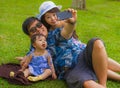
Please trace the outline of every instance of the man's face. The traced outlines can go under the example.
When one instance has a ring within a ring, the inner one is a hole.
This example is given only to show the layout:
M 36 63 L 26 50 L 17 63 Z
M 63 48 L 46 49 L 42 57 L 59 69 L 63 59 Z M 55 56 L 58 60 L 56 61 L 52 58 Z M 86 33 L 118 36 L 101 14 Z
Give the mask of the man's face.
M 31 25 L 28 30 L 30 37 L 35 34 L 39 34 L 38 33 L 42 34 L 47 37 L 48 33 L 47 28 L 42 24 L 38 21 L 36 21 L 38 20 L 34 21 Z

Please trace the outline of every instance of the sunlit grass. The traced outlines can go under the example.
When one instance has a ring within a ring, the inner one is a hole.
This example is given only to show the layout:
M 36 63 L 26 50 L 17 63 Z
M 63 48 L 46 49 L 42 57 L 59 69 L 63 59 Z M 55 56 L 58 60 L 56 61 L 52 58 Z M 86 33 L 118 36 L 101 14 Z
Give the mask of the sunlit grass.
M 119 55 L 120 49 L 120 41 L 119 43 L 120 37 L 120 1 L 116 0 L 86 0 L 87 4 L 86 3 L 87 9 L 85 10 L 78 10 L 77 28 L 76 29 L 79 36 L 79 39 L 84 42 L 87 43 L 88 40 L 93 37 L 100 37 L 105 43 L 108 55 L 109 56 L 119 62 L 120 62 L 120 53 Z M 29 49 L 30 42 L 29 41 L 29 37 L 24 34 L 21 27 L 22 23 L 27 17 L 32 16 L 36 16 L 38 13 L 38 9 L 41 2 L 46 1 L 44 0 L 18 0 L 1 0 L 0 3 L 0 64 L 5 63 L 11 62 L 15 63 L 19 63 L 20 62 L 15 59 L 16 56 L 24 56 Z M 36 83 L 30 86 L 22 86 L 10 84 L 5 80 L 1 78 L 0 79 L 0 88 L 47 88 L 67 88 L 65 83 L 64 82 L 59 80 L 51 81 L 45 81 Z M 72 6 L 71 5 L 72 0 L 71 1 L 69 0 L 63 1 L 65 0 L 52 0 L 58 5 L 62 4 L 63 8 L 61 9 L 63 10 Z M 120 86 L 119 82 L 109 81 L 107 83 L 107 88 L 119 88 Z

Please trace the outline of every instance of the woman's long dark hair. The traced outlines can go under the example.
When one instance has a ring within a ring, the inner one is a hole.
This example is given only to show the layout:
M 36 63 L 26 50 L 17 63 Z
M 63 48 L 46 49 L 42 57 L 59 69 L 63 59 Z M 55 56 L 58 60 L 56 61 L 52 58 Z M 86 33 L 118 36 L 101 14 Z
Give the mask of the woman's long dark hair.
M 45 25 L 49 33 L 49 29 L 51 28 L 51 24 L 50 26 L 45 20 L 45 16 L 44 14 L 41 18 L 41 21 L 44 25 L 44 27 Z M 60 10 L 59 9 L 55 7 L 55 8 L 52 9 L 47 12 L 52 13 L 60 12 Z M 75 30 L 74 29 L 73 36 L 75 39 L 78 39 L 78 37 Z

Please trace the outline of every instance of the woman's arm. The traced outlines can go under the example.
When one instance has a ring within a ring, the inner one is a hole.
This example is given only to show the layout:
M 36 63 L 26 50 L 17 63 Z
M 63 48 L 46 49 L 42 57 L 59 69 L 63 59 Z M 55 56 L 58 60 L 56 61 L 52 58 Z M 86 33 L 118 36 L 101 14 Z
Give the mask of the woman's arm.
M 69 39 L 72 35 L 74 30 L 75 30 L 76 24 L 75 26 L 77 17 L 77 11 L 73 9 L 68 9 L 68 12 L 69 10 L 72 14 L 72 18 L 70 18 L 64 21 L 63 26 L 63 30 L 62 28 L 61 34 L 65 39 Z

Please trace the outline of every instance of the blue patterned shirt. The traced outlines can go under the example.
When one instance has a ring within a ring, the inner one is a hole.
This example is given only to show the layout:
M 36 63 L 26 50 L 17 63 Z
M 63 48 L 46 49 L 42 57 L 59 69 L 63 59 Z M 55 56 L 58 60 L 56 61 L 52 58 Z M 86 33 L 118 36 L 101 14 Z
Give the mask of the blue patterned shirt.
M 55 68 L 55 69 L 57 72 L 59 76 L 57 77 L 61 79 L 62 79 L 64 75 L 65 71 L 64 68 L 72 68 L 76 65 L 78 56 L 80 53 L 81 52 L 85 49 L 86 45 L 86 44 L 81 43 L 80 41 L 72 37 L 73 38 L 68 39 L 68 40 L 62 37 L 60 33 L 62 29 L 63 28 L 58 28 L 54 30 L 49 32 L 48 34 L 47 43 L 48 43 L 48 47 L 47 47 L 52 56 Z

